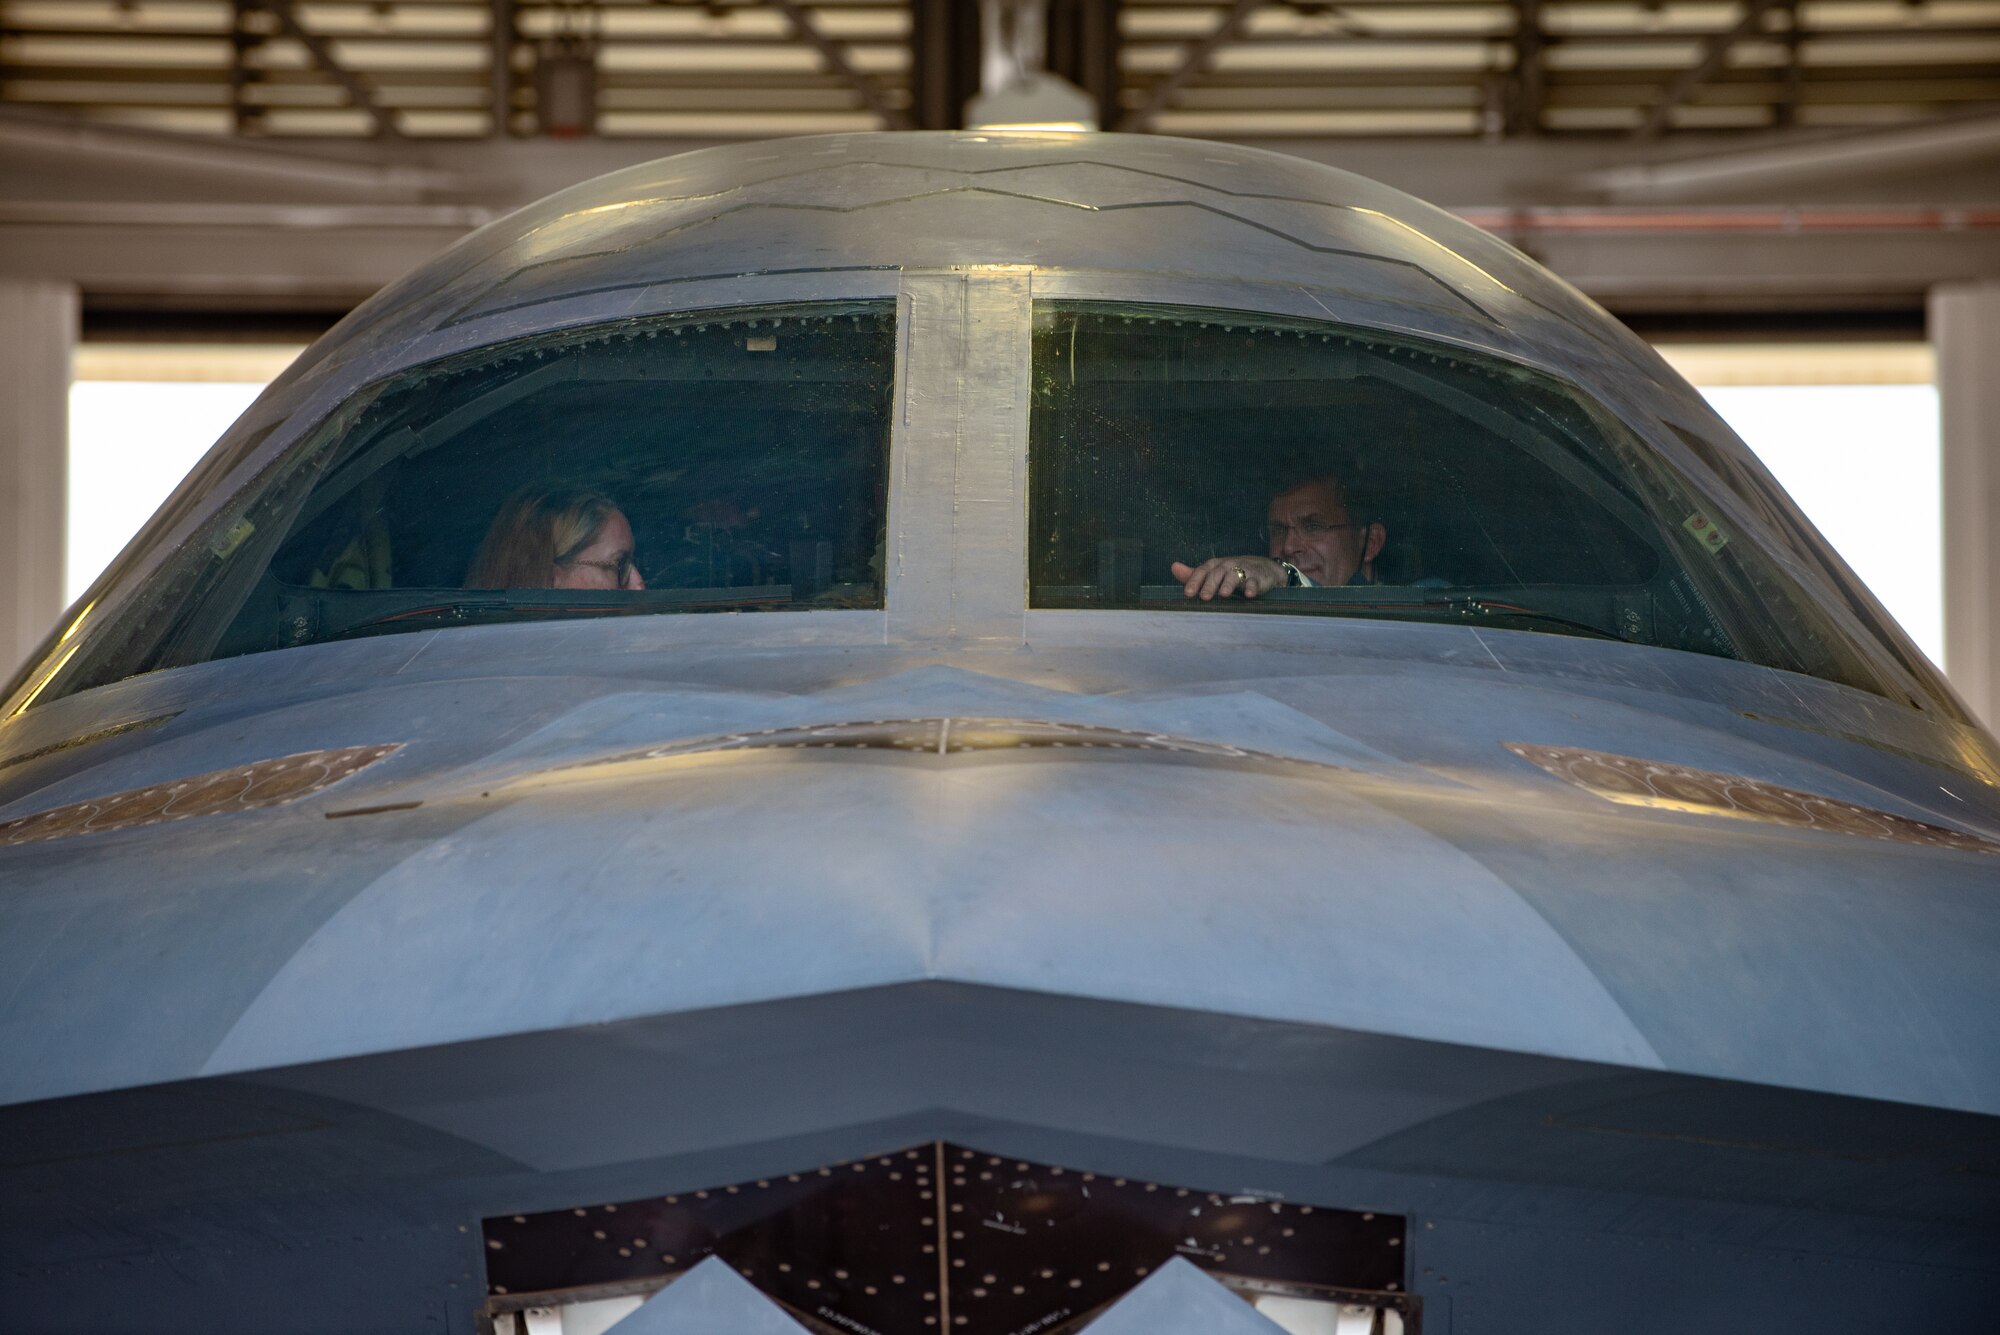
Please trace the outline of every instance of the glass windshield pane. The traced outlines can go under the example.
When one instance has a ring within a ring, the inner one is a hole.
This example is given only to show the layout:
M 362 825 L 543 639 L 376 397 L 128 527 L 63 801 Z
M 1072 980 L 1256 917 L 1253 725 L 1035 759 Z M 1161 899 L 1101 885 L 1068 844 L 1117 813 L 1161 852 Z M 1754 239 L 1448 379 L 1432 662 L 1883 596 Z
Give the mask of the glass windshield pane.
M 1034 607 L 1248 612 L 1467 623 L 1656 645 L 1809 673 L 1914 703 L 1922 694 L 1877 645 L 1846 631 L 1754 544 L 1767 538 L 1733 531 L 1687 480 L 1606 413 L 1554 378 L 1501 361 L 1407 337 L 1278 317 L 1176 308 L 1052 302 L 1037 306 L 1031 437 L 1030 600 Z
M 408 372 L 365 393 L 257 481 L 173 560 L 63 680 L 61 694 L 143 671 L 258 651 L 450 625 L 620 614 L 881 607 L 886 475 L 893 362 L 893 304 L 871 301 L 632 321 L 533 337 Z

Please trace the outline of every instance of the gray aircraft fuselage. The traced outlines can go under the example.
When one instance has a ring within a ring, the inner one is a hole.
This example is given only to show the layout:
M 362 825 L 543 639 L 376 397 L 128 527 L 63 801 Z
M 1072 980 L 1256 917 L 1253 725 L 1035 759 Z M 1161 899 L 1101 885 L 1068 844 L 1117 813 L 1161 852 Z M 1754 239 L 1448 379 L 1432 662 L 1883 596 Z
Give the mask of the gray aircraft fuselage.
M 1396 1279 L 1345 1282 L 1412 1327 L 1437 1332 L 1987 1330 L 2000 1311 L 2000 753 L 1891 627 L 1882 643 L 1918 662 L 1919 703 L 1749 661 L 1521 626 L 1036 605 L 1026 581 L 1034 313 L 1041 301 L 1161 303 L 1413 335 L 1561 378 L 1691 475 L 1708 477 L 1689 430 L 1747 469 L 1749 454 L 1654 354 L 1579 295 L 1491 237 L 1378 184 L 1271 154 L 1153 137 L 956 135 L 837 136 L 688 154 L 592 181 L 485 228 L 356 310 L 265 393 L 14 682 L 0 743 L 0 1328 L 19 1331 L 477 1331 L 514 1316 L 508 1222 L 750 1184 L 919 1153 L 944 1191 L 953 1153 L 1167 1188 L 1279 1217 L 1301 1205 L 1395 1219 Z M 893 302 L 896 335 L 879 608 L 452 625 L 215 657 L 70 689 L 64 675 L 109 646 L 237 494 L 374 384 L 509 340 L 612 321 L 786 303 Z M 870 1329 L 860 1267 L 803 1226 L 772 1253 L 844 1274 L 809 1305 L 774 1275 L 749 1278 L 815 1330 Z M 614 1234 L 580 1295 L 648 1294 L 692 1263 Z M 1831 556 L 1805 586 L 1856 626 L 1881 612 Z M 1205 1234 L 1171 1246 L 1210 1275 L 1253 1275 Z M 1717 483 L 1720 513 L 1747 546 L 1765 521 Z M 1099 1309 L 1048 1301 L 1038 1330 L 1076 1329 Z M 962 1298 L 958 1330 L 1020 1332 Z M 242 773 L 222 798 L 184 780 Z

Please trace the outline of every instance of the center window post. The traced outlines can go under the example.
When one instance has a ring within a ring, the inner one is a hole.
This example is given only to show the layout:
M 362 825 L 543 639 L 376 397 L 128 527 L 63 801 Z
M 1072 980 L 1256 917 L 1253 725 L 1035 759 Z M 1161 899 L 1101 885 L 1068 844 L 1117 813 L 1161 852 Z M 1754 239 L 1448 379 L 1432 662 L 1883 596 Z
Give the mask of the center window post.
M 1022 642 L 1027 538 L 1027 445 L 1031 362 L 1030 323 L 1032 270 L 1026 266 L 996 265 L 906 271 L 898 298 L 902 328 L 894 449 L 888 601 L 890 636 L 898 641 L 965 647 L 1017 646 Z

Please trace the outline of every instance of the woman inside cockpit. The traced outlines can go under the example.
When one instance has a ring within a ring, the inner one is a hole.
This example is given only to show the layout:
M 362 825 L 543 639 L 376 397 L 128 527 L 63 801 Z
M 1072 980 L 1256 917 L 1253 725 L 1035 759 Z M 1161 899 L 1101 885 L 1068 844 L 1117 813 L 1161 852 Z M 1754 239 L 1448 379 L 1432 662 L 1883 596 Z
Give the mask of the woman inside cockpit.
M 601 493 L 581 487 L 538 485 L 518 491 L 502 505 L 472 561 L 464 586 L 470 588 L 550 588 L 639 591 L 646 584 L 634 562 L 634 538 L 630 523 L 616 502 Z

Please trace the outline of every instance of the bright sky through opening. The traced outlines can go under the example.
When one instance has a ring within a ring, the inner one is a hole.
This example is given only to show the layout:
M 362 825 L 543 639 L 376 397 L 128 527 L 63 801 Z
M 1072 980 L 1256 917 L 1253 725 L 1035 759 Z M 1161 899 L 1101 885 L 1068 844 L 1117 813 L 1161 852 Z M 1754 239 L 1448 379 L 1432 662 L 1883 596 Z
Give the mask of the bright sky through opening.
M 1660 349 L 1752 449 L 1827 540 L 1933 662 L 1943 664 L 1943 568 L 1940 411 L 1932 352 L 1926 344 L 1855 344 L 1822 345 L 1679 345 Z

